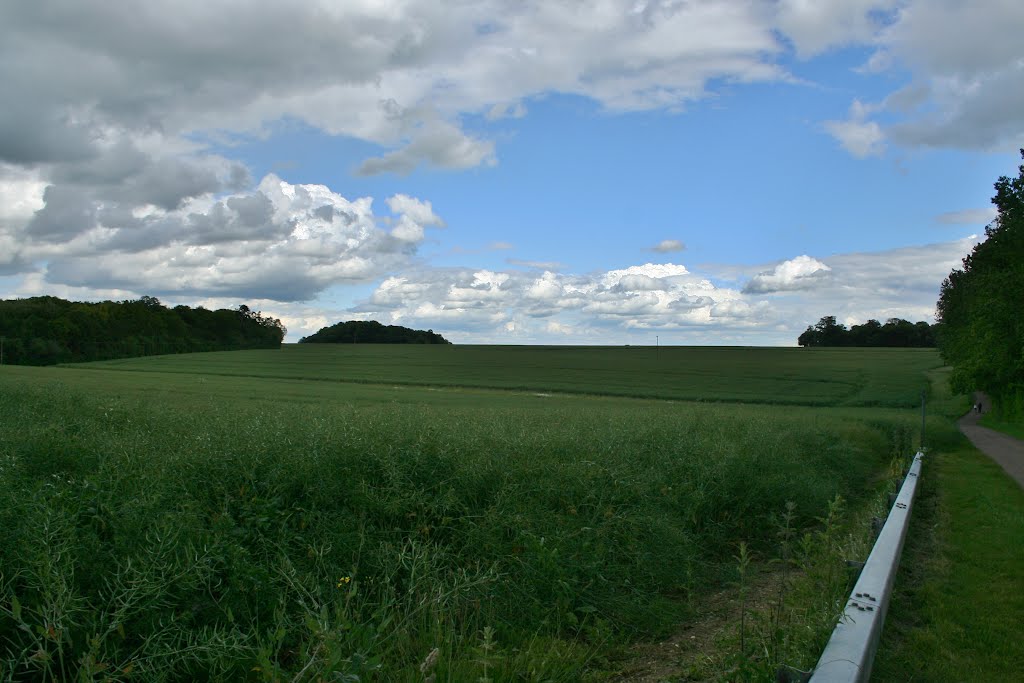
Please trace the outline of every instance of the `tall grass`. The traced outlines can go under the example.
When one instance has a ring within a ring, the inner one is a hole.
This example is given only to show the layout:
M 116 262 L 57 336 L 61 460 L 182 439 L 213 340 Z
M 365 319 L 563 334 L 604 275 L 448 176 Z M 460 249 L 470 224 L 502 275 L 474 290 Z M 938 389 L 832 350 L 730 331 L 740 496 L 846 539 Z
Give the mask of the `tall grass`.
M 116 398 L 56 384 L 34 388 L 0 379 L 0 669 L 5 680 L 424 680 L 421 665 L 434 649 L 436 680 L 583 680 L 611 642 L 664 631 L 688 615 L 704 588 L 723 574 L 740 539 L 756 550 L 773 546 L 773 514 L 799 500 L 797 528 L 825 516 L 836 494 L 856 500 L 868 479 L 906 445 L 906 425 L 881 419 L 874 425 L 768 407 L 706 406 L 577 400 L 514 410 L 472 406 L 335 406 Z

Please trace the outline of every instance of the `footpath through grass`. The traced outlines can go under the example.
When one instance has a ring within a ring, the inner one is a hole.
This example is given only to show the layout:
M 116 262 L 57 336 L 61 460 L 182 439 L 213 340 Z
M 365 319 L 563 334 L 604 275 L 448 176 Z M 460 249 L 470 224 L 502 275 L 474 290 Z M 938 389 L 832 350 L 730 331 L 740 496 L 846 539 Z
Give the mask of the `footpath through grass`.
M 921 495 L 914 515 L 872 680 L 897 682 L 1024 681 L 1024 621 L 1024 492 L 999 466 L 977 450 L 948 423 L 945 431 L 939 431 L 936 452 L 927 459 Z M 967 409 L 966 401 L 947 396 L 942 408 L 948 421 Z

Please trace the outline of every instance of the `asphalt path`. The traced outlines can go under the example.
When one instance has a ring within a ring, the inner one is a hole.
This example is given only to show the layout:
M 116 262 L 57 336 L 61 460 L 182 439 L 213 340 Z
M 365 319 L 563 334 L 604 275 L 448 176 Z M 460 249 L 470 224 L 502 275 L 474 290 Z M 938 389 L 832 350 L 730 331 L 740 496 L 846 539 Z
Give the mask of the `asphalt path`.
M 958 423 L 960 429 L 978 450 L 983 452 L 1003 467 L 1003 469 L 1024 489 L 1024 442 L 1000 432 L 979 425 L 980 414 L 973 410 L 960 419 Z M 979 395 L 975 401 L 981 401 L 983 414 L 990 408 L 990 403 L 985 395 Z

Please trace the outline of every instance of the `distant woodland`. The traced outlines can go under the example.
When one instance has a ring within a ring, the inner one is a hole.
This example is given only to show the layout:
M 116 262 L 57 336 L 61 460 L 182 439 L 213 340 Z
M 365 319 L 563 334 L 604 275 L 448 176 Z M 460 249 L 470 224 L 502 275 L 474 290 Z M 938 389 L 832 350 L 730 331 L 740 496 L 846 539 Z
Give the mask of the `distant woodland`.
M 448 340 L 430 330 L 425 331 L 390 325 L 386 326 L 376 321 L 347 321 L 320 329 L 317 333 L 300 339 L 300 343 L 333 343 L 408 344 L 452 344 Z
M 985 231 L 986 239 L 975 246 L 959 268 L 954 269 L 942 284 L 937 311 L 944 330 L 940 338 L 940 350 L 945 361 L 953 366 L 950 383 L 957 392 L 967 394 L 976 390 L 984 391 L 992 398 L 994 411 L 1005 419 L 1024 423 L 1024 165 L 1019 165 L 1017 177 L 1000 177 L 995 184 L 996 195 L 992 199 L 998 214 Z
M 2 362 L 6 364 L 43 365 L 163 354 L 279 347 L 287 330 L 280 320 L 268 317 L 243 305 L 236 309 L 211 310 L 186 306 L 164 307 L 158 299 L 149 296 L 121 302 L 105 301 L 97 303 L 73 302 L 50 296 L 0 301 L 0 337 L 2 345 Z
M 884 324 L 872 319 L 861 325 L 855 325 L 849 328 L 837 322 L 835 316 L 826 316 L 821 318 L 817 324 L 809 327 L 798 338 L 799 345 L 805 347 L 936 347 L 936 327 L 923 321 L 914 323 L 898 318 L 891 318 Z

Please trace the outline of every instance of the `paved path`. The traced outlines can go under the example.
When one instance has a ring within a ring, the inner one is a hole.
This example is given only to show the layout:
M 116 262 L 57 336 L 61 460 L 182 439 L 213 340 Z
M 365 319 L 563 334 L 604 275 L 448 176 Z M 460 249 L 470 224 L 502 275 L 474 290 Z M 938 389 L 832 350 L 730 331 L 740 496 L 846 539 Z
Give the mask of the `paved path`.
M 977 425 L 980 416 L 973 410 L 960 419 L 958 423 L 960 429 L 976 447 L 997 462 L 1012 477 L 1024 488 L 1024 442 L 1002 433 Z M 987 397 L 980 395 L 975 400 L 981 400 L 985 413 L 991 407 Z

